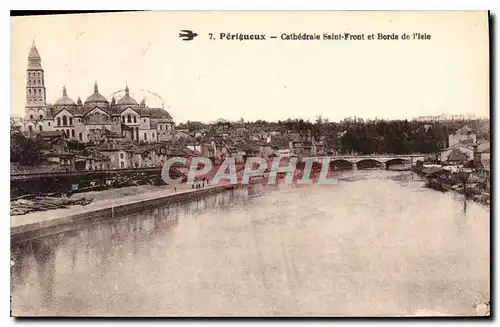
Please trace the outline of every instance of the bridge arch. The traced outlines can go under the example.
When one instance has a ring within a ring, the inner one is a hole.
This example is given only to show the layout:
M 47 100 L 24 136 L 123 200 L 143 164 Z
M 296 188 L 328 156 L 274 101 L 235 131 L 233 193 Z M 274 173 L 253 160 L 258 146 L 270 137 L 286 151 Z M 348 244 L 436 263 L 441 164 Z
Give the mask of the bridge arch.
M 403 158 L 394 158 L 386 161 L 386 166 L 388 167 L 393 165 L 397 165 L 406 164 L 410 163 L 410 160 Z
M 335 159 L 337 160 L 332 160 L 330 163 L 330 168 L 333 170 L 352 169 L 353 169 L 353 164 L 349 161 L 345 159 Z
M 379 168 L 383 165 L 383 163 L 377 160 L 373 159 L 362 159 L 356 163 L 358 169 L 362 169 Z

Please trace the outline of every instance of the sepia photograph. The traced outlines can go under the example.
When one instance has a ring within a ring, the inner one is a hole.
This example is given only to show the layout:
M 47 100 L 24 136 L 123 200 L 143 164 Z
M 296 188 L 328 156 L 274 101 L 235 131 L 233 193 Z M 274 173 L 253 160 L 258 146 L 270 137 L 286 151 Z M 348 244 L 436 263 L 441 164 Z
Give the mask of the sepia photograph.
M 480 317 L 491 317 L 491 231 L 490 12 L 482 11 L 146 11 L 23 15 L 10 13 L 10 292 L 12 317 Z

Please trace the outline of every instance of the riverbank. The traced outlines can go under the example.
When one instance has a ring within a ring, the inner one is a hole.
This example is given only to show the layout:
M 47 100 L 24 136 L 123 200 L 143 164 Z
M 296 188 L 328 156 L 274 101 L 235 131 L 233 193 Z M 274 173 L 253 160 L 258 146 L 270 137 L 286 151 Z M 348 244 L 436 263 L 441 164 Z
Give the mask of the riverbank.
M 488 206 L 490 205 L 490 201 L 491 193 L 483 188 L 479 187 L 478 178 L 477 174 L 473 171 L 465 173 L 453 172 L 438 166 L 431 166 L 427 167 L 414 168 L 413 171 L 425 180 L 426 187 L 436 191 L 445 192 L 451 191 L 465 196 L 469 200 Z
M 97 219 L 111 219 L 121 215 L 128 214 L 170 203 L 180 202 L 206 195 L 233 189 L 235 185 L 225 184 L 220 184 L 212 186 L 208 186 L 198 189 L 192 189 L 190 185 L 181 184 L 175 186 L 171 185 L 162 187 L 142 186 L 132 188 L 111 190 L 103 192 L 88 192 L 87 196 L 95 196 L 95 202 L 85 206 L 73 206 L 69 208 L 30 213 L 23 215 L 11 216 L 11 236 L 12 240 L 18 240 L 58 233 L 74 229 L 74 224 Z

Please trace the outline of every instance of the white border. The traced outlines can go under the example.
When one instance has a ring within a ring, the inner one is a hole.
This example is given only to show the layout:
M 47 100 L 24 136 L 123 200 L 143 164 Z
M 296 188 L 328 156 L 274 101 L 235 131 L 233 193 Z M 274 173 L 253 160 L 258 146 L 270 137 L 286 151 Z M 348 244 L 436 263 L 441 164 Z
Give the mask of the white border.
M 276 1 L 255 0 L 244 2 L 236 2 L 227 0 L 211 1 L 204 0 L 192 1 L 179 1 L 172 3 L 150 0 L 133 1 L 127 0 L 105 2 L 101 0 L 72 1 L 54 0 L 36 1 L 35 0 L 13 2 L 1 0 L 0 5 L 3 14 L 0 18 L 0 31 L 2 43 L 0 54 L 2 66 L 0 100 L 2 104 L 0 112 L 5 117 L 0 121 L 5 123 L 5 128 L 0 128 L 4 140 L 8 140 L 8 126 L 10 111 L 10 18 L 7 14 L 7 10 L 15 9 L 22 10 L 36 9 L 53 10 L 59 9 L 72 10 L 106 10 L 111 9 L 146 10 L 490 10 L 494 13 L 500 13 L 498 0 L 453 1 L 421 0 L 402 1 L 394 0 L 339 0 L 335 1 L 319 0 L 300 1 L 296 0 Z M 2 179 L 0 182 L 2 195 L 5 201 L 1 202 L 4 223 L 1 251 L 1 260 L 5 265 L 1 271 L 2 279 L 0 297 L 2 311 L 1 320 L 1 326 L 16 323 L 8 317 L 9 311 L 9 295 L 10 267 L 8 271 L 10 254 L 9 243 L 10 235 L 9 216 L 9 205 L 7 201 L 9 180 L 7 173 L 10 169 L 6 159 L 7 155 L 5 151 L 5 160 L 2 160 L 0 170 Z M 79 322 L 93 327 L 104 325 L 104 321 Z M 497 149 L 498 141 L 494 139 L 495 153 L 499 153 Z M 495 36 L 495 42 L 498 46 L 498 31 Z M 54 321 L 46 321 L 41 323 L 48 325 Z M 498 95 L 498 83 L 494 91 Z M 268 322 L 256 321 L 259 325 Z M 493 240 L 492 246 L 496 247 L 496 241 Z M 312 322 L 300 321 L 304 324 L 308 324 Z M 497 74 L 498 65 L 493 73 Z M 498 172 L 496 162 L 494 170 Z M 342 321 L 335 321 L 334 323 L 345 323 Z M 144 322 L 132 322 L 137 325 Z M 63 324 L 72 323 L 64 320 Z M 179 322 L 166 321 L 171 324 Z M 14 7 L 7 7 L 12 3 Z M 121 320 L 114 323 L 123 323 Z M 499 308 L 495 304 L 495 309 Z

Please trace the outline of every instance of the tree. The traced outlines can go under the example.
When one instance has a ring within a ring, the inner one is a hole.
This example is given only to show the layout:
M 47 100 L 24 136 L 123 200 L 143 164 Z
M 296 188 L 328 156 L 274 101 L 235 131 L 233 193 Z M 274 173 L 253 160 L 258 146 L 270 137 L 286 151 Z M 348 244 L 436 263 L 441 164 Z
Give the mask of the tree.
M 43 140 L 35 140 L 30 138 L 26 138 L 21 132 L 19 128 L 11 121 L 11 133 L 10 156 L 10 162 L 17 162 L 24 165 L 34 165 L 40 163 L 42 160 L 42 156 Z

